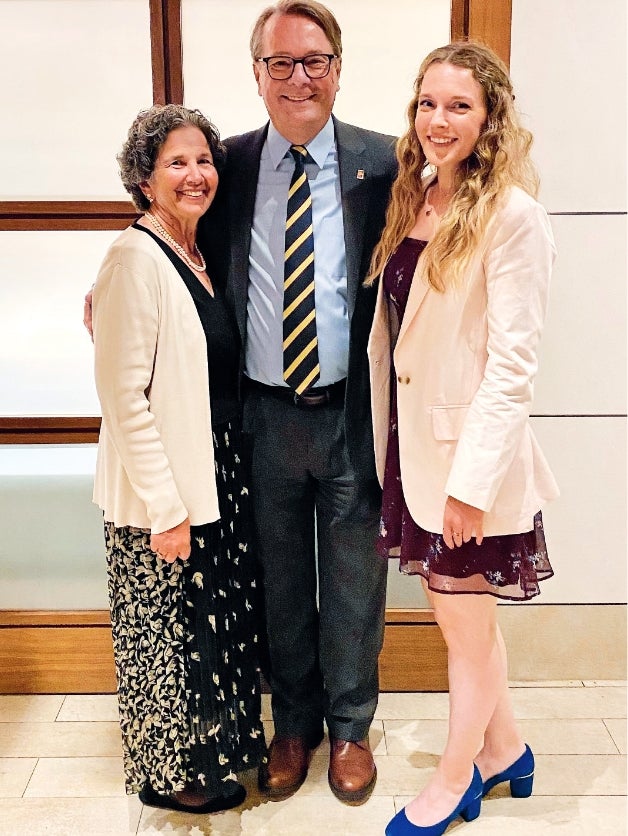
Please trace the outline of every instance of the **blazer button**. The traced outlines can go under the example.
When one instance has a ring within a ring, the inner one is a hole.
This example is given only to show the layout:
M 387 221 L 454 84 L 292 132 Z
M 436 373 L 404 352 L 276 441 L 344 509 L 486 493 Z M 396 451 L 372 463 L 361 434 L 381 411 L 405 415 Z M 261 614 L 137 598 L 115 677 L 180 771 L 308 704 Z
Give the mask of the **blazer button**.
M 397 379 L 398 383 L 404 384 L 408 384 L 410 382 L 410 378 L 406 376 L 398 376 Z

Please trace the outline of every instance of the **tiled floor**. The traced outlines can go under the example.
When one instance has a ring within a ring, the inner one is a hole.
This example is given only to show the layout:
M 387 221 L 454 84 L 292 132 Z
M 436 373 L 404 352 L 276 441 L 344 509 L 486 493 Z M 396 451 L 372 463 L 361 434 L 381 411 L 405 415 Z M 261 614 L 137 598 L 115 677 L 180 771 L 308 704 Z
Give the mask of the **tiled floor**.
M 347 807 L 333 798 L 326 781 L 328 744 L 324 742 L 314 755 L 308 780 L 295 796 L 284 802 L 268 802 L 258 793 L 253 772 L 242 776 L 250 794 L 240 809 L 212 816 L 193 816 L 143 808 L 137 797 L 127 798 L 124 793 L 115 696 L 0 696 L 0 835 L 5 836 L 87 836 L 159 833 L 222 836 L 382 836 L 386 822 L 426 781 L 446 738 L 447 694 L 382 694 L 371 736 L 378 767 L 378 781 L 370 801 L 359 807 Z M 510 799 L 506 785 L 495 790 L 483 805 L 481 818 L 470 824 L 459 821 L 447 833 L 493 836 L 546 833 L 551 830 L 552 836 L 594 836 L 626 834 L 626 683 L 576 681 L 514 686 L 515 707 L 526 738 L 537 756 L 535 792 L 531 799 Z M 268 738 L 273 733 L 267 698 L 264 707 Z

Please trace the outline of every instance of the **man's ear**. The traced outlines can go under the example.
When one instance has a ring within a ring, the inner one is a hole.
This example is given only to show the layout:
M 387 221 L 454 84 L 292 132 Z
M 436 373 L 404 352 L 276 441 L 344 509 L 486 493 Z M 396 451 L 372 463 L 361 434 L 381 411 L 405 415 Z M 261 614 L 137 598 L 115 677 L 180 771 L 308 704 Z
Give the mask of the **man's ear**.
M 260 81 L 260 69 L 259 62 L 253 62 L 252 67 L 257 85 L 258 89 L 258 96 L 262 96 Z

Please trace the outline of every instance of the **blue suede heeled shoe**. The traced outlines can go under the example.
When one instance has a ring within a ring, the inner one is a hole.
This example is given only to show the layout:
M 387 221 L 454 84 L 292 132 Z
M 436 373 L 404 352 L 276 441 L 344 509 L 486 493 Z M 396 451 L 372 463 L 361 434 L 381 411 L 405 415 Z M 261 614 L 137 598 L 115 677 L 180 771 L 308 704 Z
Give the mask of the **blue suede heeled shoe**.
M 385 836 L 442 836 L 451 822 L 460 816 L 466 821 L 472 821 L 480 815 L 483 783 L 478 768 L 474 764 L 474 771 L 472 781 L 457 807 L 447 818 L 435 824 L 426 827 L 415 825 L 408 820 L 404 808 L 390 821 L 385 830 Z
M 529 746 L 526 744 L 525 751 L 510 767 L 485 781 L 483 785 L 483 798 L 496 785 L 503 782 L 510 781 L 510 786 L 511 796 L 517 798 L 528 798 L 532 793 L 535 763 L 533 754 Z

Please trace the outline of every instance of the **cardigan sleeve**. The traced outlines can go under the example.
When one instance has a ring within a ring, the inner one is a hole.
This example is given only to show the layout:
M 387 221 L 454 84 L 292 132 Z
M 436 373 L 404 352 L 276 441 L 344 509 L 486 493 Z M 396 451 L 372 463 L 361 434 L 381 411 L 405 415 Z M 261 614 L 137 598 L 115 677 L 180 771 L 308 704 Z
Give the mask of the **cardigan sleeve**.
M 538 367 L 537 351 L 547 307 L 550 278 L 555 251 L 549 220 L 545 211 L 539 203 L 528 201 L 523 205 L 507 206 L 484 257 L 487 303 L 487 359 L 483 378 L 466 415 L 446 485 L 446 494 L 489 512 L 520 444 L 531 407 L 534 378 Z
M 160 435 L 155 416 L 150 407 L 149 394 L 159 335 L 160 291 L 153 264 L 151 269 L 134 270 L 114 257 L 105 260 L 94 289 L 93 306 L 96 386 L 101 405 L 103 421 L 132 486 L 138 497 L 144 502 L 153 533 L 160 533 L 182 522 L 188 514 L 180 496 Z

